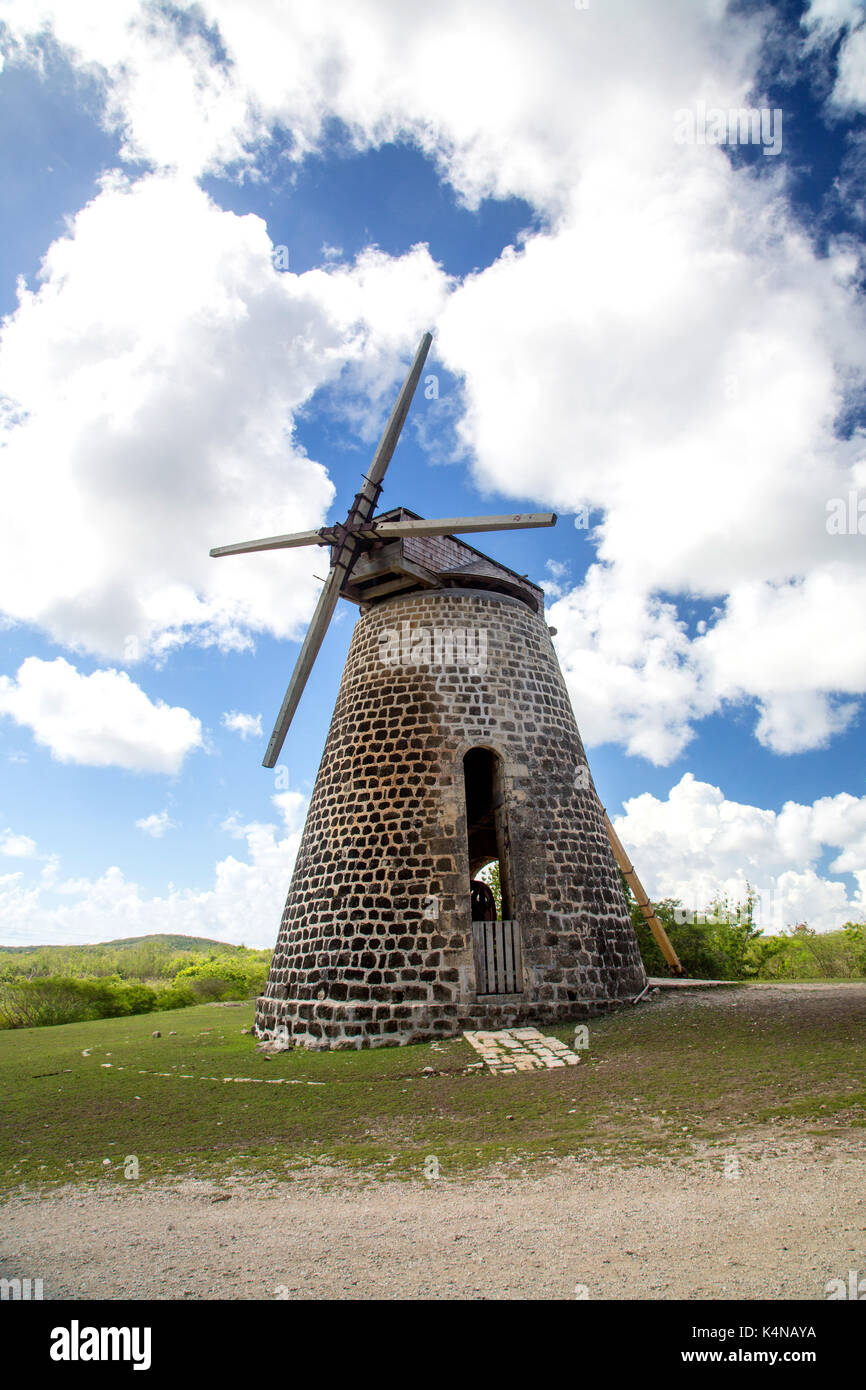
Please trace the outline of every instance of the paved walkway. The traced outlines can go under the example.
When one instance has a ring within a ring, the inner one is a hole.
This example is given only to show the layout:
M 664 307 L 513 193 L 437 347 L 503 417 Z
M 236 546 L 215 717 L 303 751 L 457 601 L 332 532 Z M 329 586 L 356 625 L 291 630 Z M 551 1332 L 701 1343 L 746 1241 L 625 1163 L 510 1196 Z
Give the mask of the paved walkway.
M 543 1035 L 535 1027 L 491 1031 L 464 1032 L 463 1036 L 478 1053 L 492 1072 L 512 1072 L 543 1068 L 558 1068 L 578 1064 L 579 1056 L 556 1038 Z

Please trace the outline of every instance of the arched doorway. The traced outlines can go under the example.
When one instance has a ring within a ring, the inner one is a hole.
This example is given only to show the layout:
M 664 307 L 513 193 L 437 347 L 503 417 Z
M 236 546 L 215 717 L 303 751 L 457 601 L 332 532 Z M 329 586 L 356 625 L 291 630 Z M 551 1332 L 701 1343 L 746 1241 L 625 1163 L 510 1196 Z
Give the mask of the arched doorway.
M 513 880 L 502 760 L 496 752 L 486 747 L 468 749 L 463 760 L 473 945 L 476 970 L 476 990 L 479 995 L 520 994 L 523 989 L 519 926 L 512 918 Z M 476 878 L 478 871 L 495 865 L 499 891 L 494 907 L 494 893 Z

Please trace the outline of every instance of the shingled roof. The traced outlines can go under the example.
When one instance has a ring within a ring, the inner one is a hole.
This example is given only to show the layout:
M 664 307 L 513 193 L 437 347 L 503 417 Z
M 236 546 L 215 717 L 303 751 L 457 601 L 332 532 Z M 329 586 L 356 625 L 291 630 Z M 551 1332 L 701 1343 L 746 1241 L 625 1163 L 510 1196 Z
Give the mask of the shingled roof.
M 358 603 L 382 601 L 398 592 L 449 587 L 471 587 L 504 593 L 520 599 L 536 612 L 543 610 L 543 592 L 538 585 L 470 545 L 457 535 L 427 537 L 407 537 L 373 548 L 354 568 L 350 586 L 344 589 L 345 596 Z M 378 521 L 422 520 L 418 514 L 405 507 L 399 507 L 377 516 Z

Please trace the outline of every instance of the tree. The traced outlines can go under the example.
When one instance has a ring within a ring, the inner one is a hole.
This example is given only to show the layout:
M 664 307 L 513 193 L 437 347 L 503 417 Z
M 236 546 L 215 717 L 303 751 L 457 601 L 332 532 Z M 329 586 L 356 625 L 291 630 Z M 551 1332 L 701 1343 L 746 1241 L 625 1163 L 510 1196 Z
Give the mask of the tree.
M 498 860 L 494 860 L 483 867 L 476 876 L 478 880 L 487 884 L 492 890 L 496 904 L 497 919 L 502 920 L 502 893 L 501 888 L 500 865 Z
M 866 976 L 866 924 L 860 923 L 846 922 L 842 929 L 848 946 L 852 956 L 852 962 L 854 966 L 854 973 Z

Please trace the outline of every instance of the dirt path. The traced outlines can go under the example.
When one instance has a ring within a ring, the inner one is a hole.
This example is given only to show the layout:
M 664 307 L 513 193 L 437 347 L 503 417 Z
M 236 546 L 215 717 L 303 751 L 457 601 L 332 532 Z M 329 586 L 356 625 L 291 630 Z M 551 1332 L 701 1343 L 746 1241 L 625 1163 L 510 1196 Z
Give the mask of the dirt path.
M 692 1164 L 626 1169 L 564 1162 L 543 1176 L 490 1178 L 483 1181 L 365 1184 L 296 1178 L 275 1189 L 246 1182 L 215 1186 L 188 1182 L 173 1189 L 144 1187 L 100 1193 L 65 1189 L 44 1197 L 14 1198 L 3 1207 L 0 1274 L 45 1279 L 45 1298 L 462 1298 L 574 1298 L 576 1285 L 586 1285 L 589 1298 L 824 1298 L 826 1282 L 856 1268 L 866 1277 L 866 1145 L 844 1140 L 818 1153 L 806 1139 L 774 1153 L 740 1150 L 740 1179 L 725 1178 L 722 1153 Z

